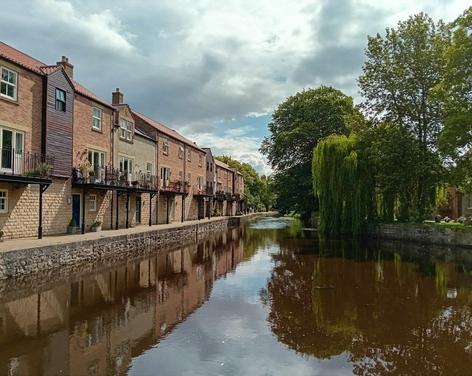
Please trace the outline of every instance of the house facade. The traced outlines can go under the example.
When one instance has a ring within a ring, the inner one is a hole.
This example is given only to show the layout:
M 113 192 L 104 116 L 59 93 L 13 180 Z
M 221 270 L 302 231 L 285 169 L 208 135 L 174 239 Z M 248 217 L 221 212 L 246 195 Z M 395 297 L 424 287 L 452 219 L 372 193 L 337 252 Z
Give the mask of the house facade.
M 136 111 L 124 101 L 124 94 L 117 88 L 112 94 L 111 103 L 101 98 L 74 79 L 74 67 L 64 55 L 56 64 L 48 65 L 0 41 L 0 229 L 4 238 L 37 237 L 67 233 L 80 233 L 100 229 L 113 229 L 196 220 L 215 215 L 233 215 L 243 210 L 238 204 L 244 189 L 242 175 L 214 158 L 209 148 L 203 149 L 174 130 Z

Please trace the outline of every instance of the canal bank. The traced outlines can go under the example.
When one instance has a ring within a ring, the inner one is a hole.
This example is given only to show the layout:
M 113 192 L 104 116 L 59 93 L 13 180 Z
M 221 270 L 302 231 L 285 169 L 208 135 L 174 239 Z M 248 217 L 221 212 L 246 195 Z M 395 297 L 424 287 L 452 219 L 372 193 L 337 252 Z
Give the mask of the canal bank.
M 255 213 L 242 216 L 220 217 L 174 224 L 132 228 L 115 231 L 104 231 L 79 235 L 69 235 L 49 237 L 40 240 L 36 239 L 17 240 L 0 243 L 0 279 L 4 279 L 64 268 L 69 268 L 85 264 L 109 259 L 118 260 L 123 260 L 129 257 L 140 257 L 163 249 L 193 242 L 212 233 L 223 231 L 230 227 L 238 226 L 248 221 L 264 216 L 275 215 L 274 211 L 265 213 Z
M 444 246 L 450 246 L 468 248 L 472 248 L 472 227 L 461 227 L 463 226 L 452 227 L 430 224 L 394 223 L 390 224 L 372 224 L 368 226 L 365 235 L 367 238 L 394 240 L 411 242 L 423 244 L 432 244 Z

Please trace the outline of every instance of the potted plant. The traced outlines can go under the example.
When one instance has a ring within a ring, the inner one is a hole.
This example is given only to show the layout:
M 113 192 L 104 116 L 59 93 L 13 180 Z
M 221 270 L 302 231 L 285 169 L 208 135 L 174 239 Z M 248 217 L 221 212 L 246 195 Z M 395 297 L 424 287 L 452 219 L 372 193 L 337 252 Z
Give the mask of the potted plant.
M 97 232 L 101 231 L 102 227 L 102 222 L 98 221 L 94 221 L 91 226 L 90 229 L 93 232 Z
M 75 234 L 76 232 L 76 226 L 75 222 L 73 218 L 72 217 L 68 225 L 67 230 L 67 234 Z

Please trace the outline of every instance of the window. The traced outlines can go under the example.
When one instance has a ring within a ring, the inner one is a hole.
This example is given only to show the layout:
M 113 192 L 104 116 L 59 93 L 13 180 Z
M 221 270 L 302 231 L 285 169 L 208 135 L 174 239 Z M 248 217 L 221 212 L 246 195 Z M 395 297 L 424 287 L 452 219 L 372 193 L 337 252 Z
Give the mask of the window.
M 120 171 L 121 172 L 127 174 L 132 174 L 133 172 L 133 160 L 129 158 L 125 157 L 120 157 L 119 165 Z
M 206 170 L 209 171 L 209 162 L 206 162 Z
M 183 159 L 184 157 L 184 147 L 180 145 L 179 147 L 179 151 L 178 155 L 179 159 Z
M 203 158 L 202 155 L 199 155 L 199 159 L 198 166 L 201 167 L 202 167 L 203 162 Z
M 203 177 L 201 176 L 200 175 L 197 179 L 198 188 L 201 189 L 202 189 L 203 185 Z
M 8 191 L 6 190 L 0 190 L 0 213 L 8 213 Z
M 190 185 L 191 181 L 191 173 L 188 173 L 187 176 L 187 181 Z
M 169 184 L 170 176 L 171 173 L 170 168 L 165 167 L 161 167 L 160 172 L 160 178 L 161 186 L 165 187 Z
M 120 138 L 127 141 L 132 141 L 132 137 L 133 123 L 129 121 L 124 119 L 120 119 L 119 123 L 120 125 Z
M 104 172 L 105 164 L 105 153 L 103 152 L 89 149 L 88 152 L 88 160 L 91 166 L 94 175 L 97 180 L 101 181 L 104 179 L 105 171 Z
M 0 126 L 0 171 L 5 172 L 23 173 L 24 160 L 23 151 L 23 139 L 24 141 L 23 133 L 13 130 L 14 129 L 2 128 Z
M 89 211 L 94 212 L 96 211 L 97 205 L 97 196 L 94 194 L 90 194 L 88 197 Z
M 188 150 L 187 157 L 187 161 L 190 162 L 191 162 L 191 150 Z
M 64 90 L 56 88 L 55 95 L 55 109 L 58 111 L 66 112 L 66 94 Z
M 92 129 L 99 130 L 103 129 L 102 128 L 102 110 L 98 108 L 94 107 L 93 106 L 92 115 Z
M 16 72 L 6 68 L 2 67 L 1 77 L 0 94 L 1 96 L 9 98 L 15 100 L 17 99 L 17 78 L 18 76 Z
M 147 162 L 146 165 L 146 173 L 148 177 L 152 176 L 153 174 L 153 164 L 151 162 Z
M 163 153 L 164 155 L 168 155 L 169 153 L 169 142 L 167 138 L 164 138 L 163 141 L 163 149 L 162 147 Z

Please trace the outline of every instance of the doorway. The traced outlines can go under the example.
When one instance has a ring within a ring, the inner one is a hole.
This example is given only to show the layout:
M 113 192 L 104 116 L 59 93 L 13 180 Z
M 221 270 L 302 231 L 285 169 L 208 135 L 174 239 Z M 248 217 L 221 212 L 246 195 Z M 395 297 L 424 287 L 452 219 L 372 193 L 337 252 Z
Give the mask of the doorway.
M 142 202 L 141 197 L 136 197 L 135 204 L 136 211 L 135 221 L 137 225 L 140 224 L 141 224 L 141 212 Z
M 80 226 L 81 216 L 81 194 L 72 194 L 72 217 L 74 224 L 75 228 Z

